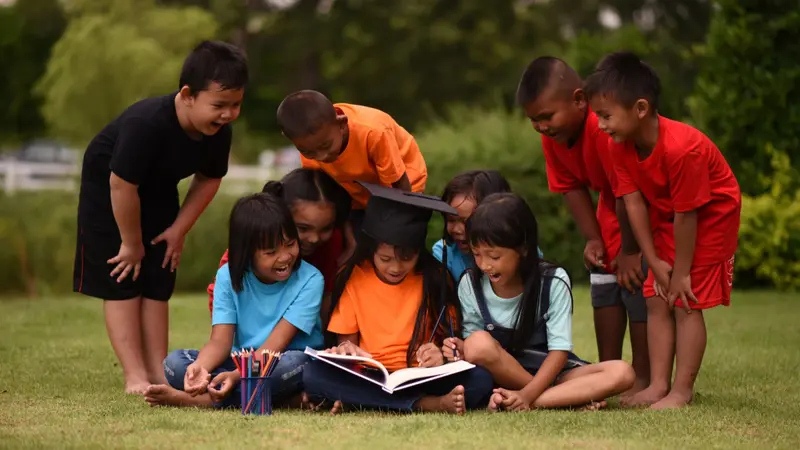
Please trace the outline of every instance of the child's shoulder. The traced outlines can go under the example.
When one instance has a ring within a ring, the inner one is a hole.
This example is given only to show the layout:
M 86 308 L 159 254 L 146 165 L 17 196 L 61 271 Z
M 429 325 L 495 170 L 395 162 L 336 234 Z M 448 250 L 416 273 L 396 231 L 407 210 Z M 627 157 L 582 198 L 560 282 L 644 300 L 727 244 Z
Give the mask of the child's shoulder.
M 659 115 L 660 131 L 659 139 L 663 142 L 664 147 L 667 152 L 685 152 L 698 147 L 703 144 L 712 142 L 703 132 L 689 124 L 674 120 Z
M 346 115 L 348 119 L 348 124 L 353 125 L 357 130 L 360 129 L 367 131 L 382 131 L 389 127 L 395 126 L 396 122 L 389 114 L 379 109 L 361 105 L 345 103 L 337 103 L 333 105 Z
M 305 260 L 301 260 L 299 267 L 296 271 L 297 275 L 297 281 L 304 284 L 310 281 L 317 280 L 322 282 L 323 276 L 321 272 L 315 266 L 310 263 L 306 262 Z
M 231 283 L 231 278 L 230 273 L 229 266 L 228 262 L 226 262 L 218 268 L 215 278 L 215 284 L 227 283 Z
M 565 283 L 569 287 L 571 288 L 571 280 L 569 275 L 567 271 L 562 267 L 556 265 L 548 264 L 542 264 L 542 274 L 543 280 L 545 277 L 550 278 L 551 282 L 551 289 L 557 284 Z

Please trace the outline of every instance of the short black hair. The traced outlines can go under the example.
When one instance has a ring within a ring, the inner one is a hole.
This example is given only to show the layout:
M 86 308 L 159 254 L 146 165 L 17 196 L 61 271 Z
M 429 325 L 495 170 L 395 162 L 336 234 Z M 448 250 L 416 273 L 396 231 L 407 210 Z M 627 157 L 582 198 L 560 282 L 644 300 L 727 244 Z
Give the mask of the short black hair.
M 295 201 L 324 202 L 330 203 L 334 206 L 335 214 L 334 222 L 337 227 L 343 226 L 348 219 L 352 201 L 349 193 L 326 173 L 320 170 L 305 168 L 297 168 L 287 174 L 279 181 L 269 181 L 262 187 L 262 192 L 281 196 L 290 208 Z
M 290 139 L 307 136 L 316 133 L 323 125 L 336 122 L 336 111 L 331 101 L 322 93 L 312 90 L 302 90 L 286 96 L 277 109 L 277 122 L 283 133 Z
M 509 183 L 505 177 L 498 171 L 494 170 L 470 170 L 459 174 L 449 181 L 445 187 L 442 197 L 443 201 L 450 204 L 456 196 L 461 195 L 474 200 L 476 206 L 482 202 L 484 198 L 494 193 L 511 192 L 511 188 Z M 445 220 L 444 238 L 447 243 L 452 243 L 452 238 L 447 231 L 447 220 Z
M 597 95 L 610 95 L 623 106 L 628 108 L 633 107 L 637 100 L 642 98 L 648 101 L 653 112 L 658 110 L 661 88 L 661 82 L 656 72 L 632 52 L 623 51 L 612 53 L 604 57 L 597 65 L 594 72 L 585 80 L 584 91 L 588 100 Z
M 193 96 L 206 89 L 213 83 L 218 83 L 224 90 L 245 88 L 249 80 L 249 70 L 246 56 L 240 48 L 225 42 L 204 40 L 197 45 L 185 59 L 180 76 L 179 87 L 188 86 Z
M 550 56 L 542 56 L 535 59 L 527 66 L 520 79 L 516 93 L 516 101 L 518 105 L 523 107 L 529 103 L 536 100 L 554 81 L 553 77 L 557 75 L 561 78 L 568 81 L 572 80 L 576 87 L 580 87 L 580 76 L 566 62 L 559 58 Z
M 256 251 L 261 250 L 272 249 L 284 243 L 286 239 L 293 240 L 298 240 L 298 232 L 289 209 L 281 197 L 267 193 L 257 193 L 242 197 L 237 201 L 232 209 L 229 221 L 229 259 L 228 263 L 232 286 L 235 292 L 240 292 L 243 288 L 243 282 L 245 274 L 252 269 L 253 258 Z M 299 256 L 292 270 L 296 270 L 300 263 Z

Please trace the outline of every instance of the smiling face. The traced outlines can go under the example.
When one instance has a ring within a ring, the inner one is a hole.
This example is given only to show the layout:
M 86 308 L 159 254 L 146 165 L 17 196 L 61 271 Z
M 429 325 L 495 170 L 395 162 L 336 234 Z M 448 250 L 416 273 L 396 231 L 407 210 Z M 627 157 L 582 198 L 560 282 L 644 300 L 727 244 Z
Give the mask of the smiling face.
M 328 123 L 324 125 L 314 133 L 306 136 L 298 137 L 291 139 L 293 143 L 300 153 L 306 158 L 324 163 L 330 163 L 336 160 L 339 156 L 342 150 L 346 127 L 346 122 L 338 120 L 336 122 Z
M 522 282 L 519 272 L 519 268 L 521 260 L 521 255 L 517 250 L 509 248 L 492 246 L 487 244 L 479 244 L 471 248 L 475 261 L 476 265 L 489 279 L 493 288 L 497 292 L 507 292 L 511 289 L 515 289 L 522 286 Z
M 373 258 L 373 263 L 376 274 L 380 280 L 387 284 L 394 285 L 401 283 L 409 273 L 413 270 L 417 263 L 419 256 L 418 251 L 411 254 L 401 254 L 395 246 L 382 243 L 378 245 Z
M 578 136 L 583 124 L 587 104 L 582 89 L 577 89 L 571 93 L 566 93 L 554 85 L 545 89 L 539 97 L 525 105 L 524 109 L 534 128 L 538 132 L 553 139 L 560 144 L 567 144 Z
M 186 117 L 192 128 L 197 132 L 210 137 L 215 134 L 225 125 L 237 119 L 239 115 L 245 89 L 231 89 L 223 90 L 218 83 L 212 82 L 206 90 L 200 91 L 193 97 L 187 85 L 181 89 L 180 97 L 187 107 Z
M 336 211 L 334 205 L 328 202 L 316 202 L 297 200 L 291 206 L 291 210 L 294 221 L 297 228 L 300 242 L 300 252 L 303 256 L 307 256 L 311 254 L 321 245 L 329 241 L 333 232 Z
M 265 283 L 273 283 L 287 280 L 291 275 L 299 255 L 299 246 L 297 240 L 292 240 L 284 235 L 283 242 L 274 248 L 257 250 L 254 255 L 252 264 L 254 273 L 259 280 Z
M 631 108 L 627 108 L 618 102 L 611 96 L 599 94 L 592 97 L 590 103 L 598 118 L 598 125 L 600 129 L 611 137 L 614 142 L 620 143 L 629 140 L 634 140 L 638 132 L 640 121 L 648 114 L 649 106 L 647 100 L 639 99 Z
M 467 239 L 465 222 L 472 214 L 477 205 L 473 198 L 462 194 L 457 194 L 449 204 L 459 212 L 457 216 L 446 214 L 446 226 L 447 232 L 455 242 L 462 253 L 469 254 L 471 250 Z

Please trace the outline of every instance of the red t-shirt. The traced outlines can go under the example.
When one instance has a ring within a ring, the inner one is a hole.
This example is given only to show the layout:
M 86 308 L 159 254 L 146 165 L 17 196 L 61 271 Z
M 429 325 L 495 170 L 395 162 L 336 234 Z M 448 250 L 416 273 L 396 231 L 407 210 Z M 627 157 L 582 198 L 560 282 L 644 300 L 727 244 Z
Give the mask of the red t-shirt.
M 649 204 L 649 215 L 654 234 L 654 244 L 661 258 L 670 263 L 674 262 L 675 247 L 673 226 L 675 213 L 697 210 L 697 233 L 693 265 L 708 265 L 720 263 L 730 259 L 737 249 L 741 206 L 741 195 L 738 183 L 730 167 L 715 144 L 700 131 L 686 124 L 659 116 L 659 135 L 657 143 L 651 155 L 641 162 L 633 143 L 609 143 L 614 159 L 617 180 L 616 193 L 619 197 L 639 190 Z
M 616 182 L 611 155 L 608 146 L 608 136 L 599 129 L 597 116 L 593 111 L 589 110 L 581 136 L 571 148 L 542 134 L 542 146 L 545 158 L 549 189 L 556 193 L 564 193 L 585 187 L 600 193 L 596 215 L 607 254 L 606 269 L 620 251 L 621 241 L 619 225 L 616 214 L 614 190 L 612 183 Z
M 326 243 L 322 244 L 310 255 L 303 258 L 306 262 L 311 264 L 319 270 L 324 278 L 324 294 L 328 294 L 332 292 L 338 268 L 337 265 L 337 259 L 342 252 L 343 246 L 343 235 L 337 227 L 333 232 L 330 239 Z M 212 280 L 207 289 L 209 296 L 209 310 L 213 312 L 213 296 L 215 283 Z M 221 259 L 219 265 L 220 268 L 228 262 L 228 250 L 226 250 Z

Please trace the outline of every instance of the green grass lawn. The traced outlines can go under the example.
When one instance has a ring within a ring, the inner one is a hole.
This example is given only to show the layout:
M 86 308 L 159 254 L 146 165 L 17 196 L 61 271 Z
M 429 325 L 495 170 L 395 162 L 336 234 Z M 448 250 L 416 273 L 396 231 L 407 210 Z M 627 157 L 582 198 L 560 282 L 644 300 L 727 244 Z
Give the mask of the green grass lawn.
M 121 374 L 104 331 L 101 302 L 73 296 L 41 300 L 0 300 L 0 448 L 243 448 L 363 448 L 368 444 L 376 448 L 616 448 L 789 448 L 800 441 L 800 326 L 800 296 L 737 292 L 731 308 L 717 308 L 706 315 L 709 328 L 709 345 L 698 381 L 696 403 L 687 409 L 661 412 L 619 410 L 613 407 L 601 412 L 534 411 L 527 413 L 469 413 L 463 417 L 358 413 L 334 417 L 323 414 L 279 411 L 271 417 L 243 417 L 237 412 L 148 407 L 142 398 L 123 394 Z M 205 296 L 181 296 L 172 300 L 170 348 L 199 348 L 207 338 L 209 318 Z M 577 289 L 574 334 L 577 354 L 597 360 L 587 291 Z

